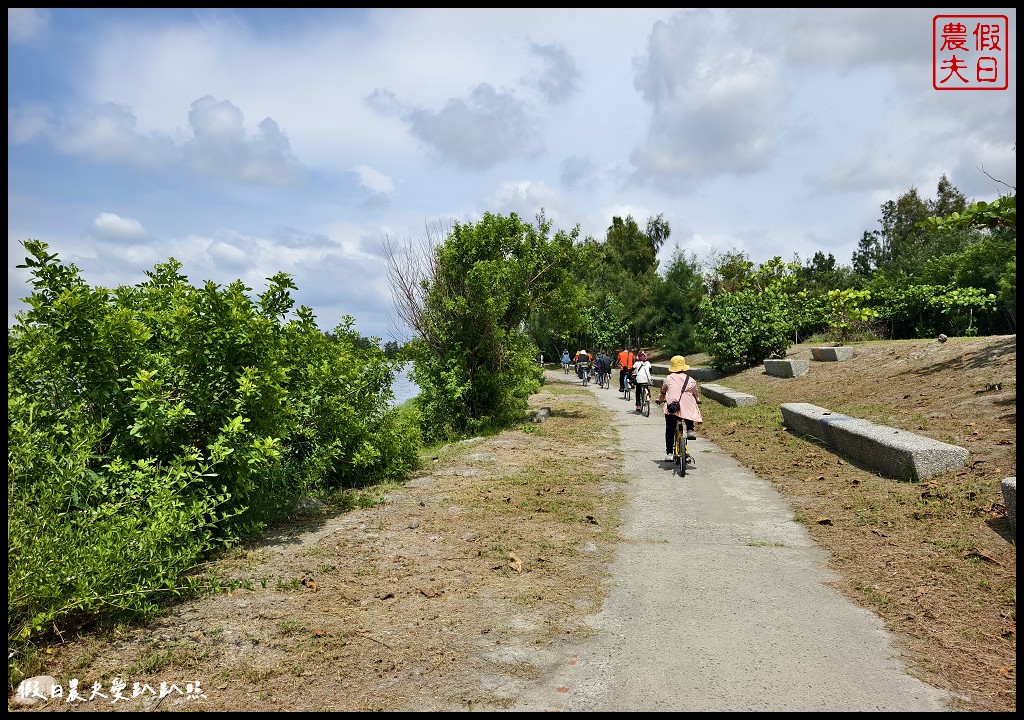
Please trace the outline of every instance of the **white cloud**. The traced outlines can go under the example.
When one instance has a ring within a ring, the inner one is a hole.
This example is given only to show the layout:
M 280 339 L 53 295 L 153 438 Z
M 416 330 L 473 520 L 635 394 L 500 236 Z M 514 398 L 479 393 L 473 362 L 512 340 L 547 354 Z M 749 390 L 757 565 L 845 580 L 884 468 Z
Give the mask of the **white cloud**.
M 288 139 L 272 119 L 266 118 L 259 123 L 257 132 L 251 137 L 245 132 L 242 111 L 229 101 L 219 101 L 208 95 L 192 103 L 189 119 L 194 138 L 183 147 L 188 164 L 203 175 L 262 185 L 288 185 L 299 181 L 302 171 L 301 165 L 291 152 Z
M 351 169 L 358 174 L 360 179 L 360 185 L 373 193 L 384 194 L 392 194 L 394 191 L 394 183 L 389 177 L 371 167 L 364 165 L 357 165 Z
M 512 92 L 496 89 L 489 84 L 483 83 L 474 88 L 467 99 L 450 99 L 439 112 L 420 109 L 408 110 L 405 115 L 413 133 L 425 142 L 443 159 L 463 168 L 473 170 L 485 169 L 512 158 L 522 156 L 536 156 L 542 149 L 543 144 L 540 136 L 539 121 Z
M 146 241 L 150 236 L 139 221 L 128 218 L 123 218 L 113 213 L 104 212 L 97 216 L 92 223 L 97 238 L 119 243 L 126 242 L 133 243 Z
M 561 44 L 547 44 L 531 43 L 531 52 L 541 60 L 543 65 L 542 71 L 529 74 L 524 79 L 524 83 L 537 88 L 548 101 L 555 104 L 563 102 L 579 92 L 579 85 L 582 75 L 573 58 Z
M 778 149 L 780 120 L 787 94 L 778 76 L 778 69 L 773 61 L 748 49 L 718 55 L 709 39 L 713 29 L 713 16 L 705 10 L 675 14 L 670 21 L 657 24 L 651 34 L 647 54 L 637 61 L 636 85 L 653 109 L 648 135 L 630 156 L 637 167 L 636 178 L 644 182 L 662 182 L 685 190 L 703 178 L 720 173 L 748 173 L 765 168 Z
M 111 103 L 64 116 L 52 130 L 53 140 L 58 149 L 65 154 L 101 163 L 122 165 L 147 170 L 158 170 L 166 167 L 174 161 L 176 154 L 175 148 L 169 138 L 152 135 L 147 137 L 137 132 L 137 120 L 128 107 Z

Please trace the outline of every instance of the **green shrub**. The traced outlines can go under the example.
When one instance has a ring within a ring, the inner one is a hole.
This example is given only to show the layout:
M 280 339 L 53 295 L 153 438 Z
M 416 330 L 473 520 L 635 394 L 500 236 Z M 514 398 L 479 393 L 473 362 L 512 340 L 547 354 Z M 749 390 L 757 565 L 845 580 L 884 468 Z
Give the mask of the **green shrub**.
M 713 368 L 723 371 L 754 366 L 775 355 L 783 355 L 791 345 L 795 326 L 788 295 L 774 287 L 768 287 L 762 290 L 741 290 L 733 292 L 720 292 L 702 301 L 700 308 L 702 320 L 696 331 L 697 340 L 708 352 Z
M 148 617 L 167 599 L 193 589 L 182 579 L 212 551 L 256 535 L 289 512 L 301 494 L 401 477 L 415 466 L 420 441 L 414 414 L 389 406 L 396 360 L 387 358 L 378 343 L 357 336 L 348 317 L 330 334 L 321 333 L 307 307 L 292 313 L 291 278 L 278 273 L 255 301 L 238 280 L 224 288 L 208 281 L 199 289 L 188 284 L 176 260 L 157 265 L 142 284 L 110 290 L 87 286 L 74 265 L 62 265 L 42 241 L 24 241 L 33 290 L 8 337 L 8 498 L 9 658 L 37 641 L 97 619 Z

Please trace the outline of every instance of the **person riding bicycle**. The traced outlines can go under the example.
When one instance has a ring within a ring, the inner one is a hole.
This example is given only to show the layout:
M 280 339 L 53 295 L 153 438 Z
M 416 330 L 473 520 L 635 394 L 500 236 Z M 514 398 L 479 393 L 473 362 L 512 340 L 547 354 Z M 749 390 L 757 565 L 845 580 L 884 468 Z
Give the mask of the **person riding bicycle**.
M 648 390 L 651 382 L 651 369 L 652 367 L 647 355 L 644 351 L 640 351 L 633 366 L 633 375 L 635 387 L 635 408 L 638 413 L 642 411 L 644 392 Z
M 598 374 L 599 382 L 606 382 L 609 376 L 611 368 L 611 357 L 603 350 L 599 352 L 599 353 L 594 362 L 595 372 Z
M 632 372 L 635 356 L 633 352 L 629 350 L 627 346 L 622 346 L 620 351 L 617 356 L 616 363 L 620 369 L 619 378 L 619 392 L 625 392 L 625 377 Z
M 561 362 L 564 370 L 568 371 L 568 367 L 571 361 L 571 357 L 569 351 L 564 348 L 561 357 Z
M 684 356 L 676 355 L 671 358 L 669 373 L 663 383 L 656 403 L 662 405 L 666 423 L 665 437 L 666 461 L 673 460 L 673 449 L 677 422 L 685 422 L 688 440 L 696 439 L 695 423 L 704 423 L 699 406 L 701 400 L 697 381 L 685 371 L 691 369 L 687 364 Z M 675 402 L 679 404 L 678 410 L 670 412 L 669 405 Z
M 586 350 L 581 349 L 574 358 L 574 362 L 576 366 L 576 373 L 581 380 L 586 376 L 589 377 L 592 365 L 592 357 Z

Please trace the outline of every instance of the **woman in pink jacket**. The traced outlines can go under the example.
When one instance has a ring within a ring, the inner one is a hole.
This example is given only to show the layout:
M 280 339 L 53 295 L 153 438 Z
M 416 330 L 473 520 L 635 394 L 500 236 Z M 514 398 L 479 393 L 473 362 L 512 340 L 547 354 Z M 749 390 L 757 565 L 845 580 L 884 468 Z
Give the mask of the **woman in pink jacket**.
M 665 436 L 666 460 L 671 460 L 677 422 L 681 421 L 685 422 L 688 439 L 696 439 L 695 423 L 704 423 L 699 407 L 700 399 L 698 382 L 685 372 L 690 369 L 683 356 L 678 355 L 671 358 L 668 375 L 663 383 L 656 403 L 662 405 L 666 423 Z M 669 405 L 673 402 L 679 402 L 679 410 L 674 413 L 668 411 Z

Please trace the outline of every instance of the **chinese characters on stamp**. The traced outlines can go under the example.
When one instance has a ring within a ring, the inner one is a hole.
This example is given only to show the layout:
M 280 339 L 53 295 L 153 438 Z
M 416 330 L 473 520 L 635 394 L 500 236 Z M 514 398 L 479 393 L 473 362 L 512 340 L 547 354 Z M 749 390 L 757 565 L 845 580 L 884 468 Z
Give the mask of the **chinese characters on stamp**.
M 1004 15 L 935 15 L 933 19 L 933 87 L 937 90 L 1004 90 L 1008 88 L 1009 57 L 1008 47 L 1009 37 L 1008 17 Z

